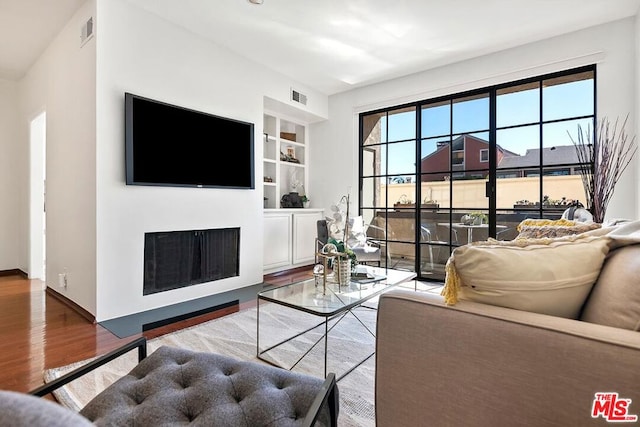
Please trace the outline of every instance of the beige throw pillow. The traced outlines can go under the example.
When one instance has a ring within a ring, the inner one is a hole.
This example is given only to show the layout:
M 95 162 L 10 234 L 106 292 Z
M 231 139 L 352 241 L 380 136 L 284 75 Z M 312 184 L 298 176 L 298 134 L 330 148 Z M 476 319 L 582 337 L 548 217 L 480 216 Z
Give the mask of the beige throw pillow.
M 577 319 L 582 306 L 597 278 L 604 260 L 609 250 L 609 238 L 602 236 L 577 235 L 556 239 L 541 239 L 505 241 L 492 240 L 463 246 L 455 249 L 447 264 L 447 275 L 443 295 L 447 304 L 455 304 L 458 298 L 489 304 L 568 318 Z

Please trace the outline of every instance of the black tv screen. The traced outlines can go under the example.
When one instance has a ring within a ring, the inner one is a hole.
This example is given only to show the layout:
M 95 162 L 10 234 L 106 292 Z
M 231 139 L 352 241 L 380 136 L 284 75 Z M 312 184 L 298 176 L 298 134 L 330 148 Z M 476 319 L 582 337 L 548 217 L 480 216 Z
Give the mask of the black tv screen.
M 209 187 L 219 187 L 243 189 L 254 189 L 254 124 L 204 113 L 138 96 L 125 92 L 125 138 L 126 184 L 131 185 Z

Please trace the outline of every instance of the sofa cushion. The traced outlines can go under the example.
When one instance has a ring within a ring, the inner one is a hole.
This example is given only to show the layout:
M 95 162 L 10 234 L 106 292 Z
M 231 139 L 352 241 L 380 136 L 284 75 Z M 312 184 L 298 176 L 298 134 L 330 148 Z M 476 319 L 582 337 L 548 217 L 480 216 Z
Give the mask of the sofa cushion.
M 456 248 L 447 262 L 445 286 L 442 294 L 448 304 L 455 304 L 458 298 L 489 304 L 574 319 L 578 318 L 581 308 L 597 278 L 608 251 L 610 239 L 605 236 L 576 235 L 557 239 L 540 239 L 505 241 L 490 240 Z
M 603 267 L 599 277 L 586 302 L 581 316 L 581 320 L 588 322 L 638 331 L 640 330 L 640 243 L 615 250 L 610 253 Z

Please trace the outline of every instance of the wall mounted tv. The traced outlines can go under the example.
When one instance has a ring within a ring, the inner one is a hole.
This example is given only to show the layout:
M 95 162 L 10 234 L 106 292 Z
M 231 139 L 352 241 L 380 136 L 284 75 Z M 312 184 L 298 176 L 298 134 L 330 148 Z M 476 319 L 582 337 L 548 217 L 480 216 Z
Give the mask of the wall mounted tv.
M 203 187 L 246 189 L 255 189 L 254 164 L 254 124 L 204 113 L 146 98 L 125 92 L 125 142 L 126 184 L 131 185 Z

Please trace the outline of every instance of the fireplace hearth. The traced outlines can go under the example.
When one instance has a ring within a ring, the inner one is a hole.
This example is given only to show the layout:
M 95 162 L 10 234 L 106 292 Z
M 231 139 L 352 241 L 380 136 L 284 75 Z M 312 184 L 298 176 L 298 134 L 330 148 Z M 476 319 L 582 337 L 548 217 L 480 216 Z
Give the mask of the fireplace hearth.
M 222 279 L 239 275 L 239 254 L 240 228 L 223 228 L 217 229 L 162 232 L 145 233 L 144 256 L 144 274 L 143 295 L 147 295 L 198 284 Z

